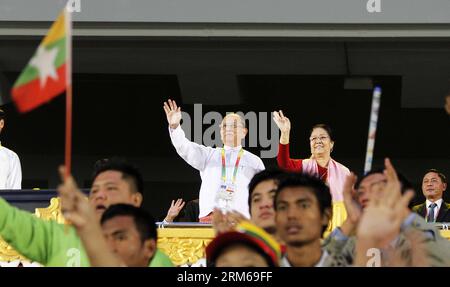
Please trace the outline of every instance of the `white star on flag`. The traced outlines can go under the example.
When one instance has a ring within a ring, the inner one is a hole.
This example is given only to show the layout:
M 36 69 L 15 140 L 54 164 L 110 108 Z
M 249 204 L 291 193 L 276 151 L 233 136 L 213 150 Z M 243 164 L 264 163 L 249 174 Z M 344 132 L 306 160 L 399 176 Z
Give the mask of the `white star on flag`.
M 55 69 L 55 60 L 58 53 L 58 49 L 56 47 L 52 49 L 48 50 L 41 46 L 40 46 L 37 51 L 36 55 L 34 56 L 30 62 L 30 65 L 35 67 L 38 71 L 40 80 L 40 84 L 41 88 L 45 87 L 46 82 L 48 77 L 54 78 L 53 79 L 58 81 L 58 76 Z

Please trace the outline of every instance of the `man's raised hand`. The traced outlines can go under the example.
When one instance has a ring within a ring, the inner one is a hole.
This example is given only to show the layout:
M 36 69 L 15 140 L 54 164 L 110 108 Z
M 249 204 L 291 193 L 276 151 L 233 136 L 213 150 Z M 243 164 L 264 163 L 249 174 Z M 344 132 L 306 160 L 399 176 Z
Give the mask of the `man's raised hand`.
M 79 230 L 85 228 L 88 223 L 93 220 L 95 223 L 95 212 L 89 204 L 85 196 L 79 189 L 74 179 L 71 175 L 66 176 L 66 169 L 64 166 L 60 166 L 58 170 L 61 178 L 62 184 L 59 185 L 57 190 L 59 195 L 61 199 L 61 208 L 64 216 L 66 220 L 70 222 Z
M 166 114 L 167 120 L 169 124 L 170 128 L 174 129 L 178 127 L 181 121 L 182 116 L 181 111 L 181 107 L 178 107 L 175 101 L 174 101 L 170 99 L 166 102 L 164 102 L 164 106 L 163 107 Z

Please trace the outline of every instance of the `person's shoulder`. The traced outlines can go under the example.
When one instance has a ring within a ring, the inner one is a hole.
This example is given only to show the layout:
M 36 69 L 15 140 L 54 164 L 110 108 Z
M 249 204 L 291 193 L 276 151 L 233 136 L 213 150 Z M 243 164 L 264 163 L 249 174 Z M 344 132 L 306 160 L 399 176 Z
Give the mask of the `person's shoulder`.
M 174 265 L 170 258 L 163 252 L 159 249 L 157 247 L 157 249 L 151 261 L 150 262 L 149 267 L 174 267 Z
M 18 157 L 17 153 L 10 149 L 2 145 L 0 150 L 7 154 L 10 157 L 18 158 Z
M 425 206 L 425 203 L 421 203 L 421 204 L 416 205 L 412 207 L 412 211 L 416 212 L 420 209 Z
M 346 167 L 346 166 L 341 163 L 336 161 L 336 160 L 333 159 L 333 161 L 336 165 L 347 173 L 350 174 L 350 169 Z
M 244 150 L 247 157 L 253 160 L 260 161 L 261 161 L 261 158 L 253 153 L 245 149 Z

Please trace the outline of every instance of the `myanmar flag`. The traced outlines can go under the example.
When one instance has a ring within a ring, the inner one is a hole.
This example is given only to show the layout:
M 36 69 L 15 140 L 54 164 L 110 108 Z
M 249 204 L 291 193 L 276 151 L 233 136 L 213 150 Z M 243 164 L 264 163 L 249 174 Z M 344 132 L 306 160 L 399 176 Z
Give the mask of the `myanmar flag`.
M 71 24 L 70 13 L 65 8 L 56 21 L 54 22 L 45 38 L 43 39 L 34 55 L 22 72 L 12 88 L 12 98 L 20 112 L 27 112 L 49 101 L 65 91 L 67 86 L 71 81 Z

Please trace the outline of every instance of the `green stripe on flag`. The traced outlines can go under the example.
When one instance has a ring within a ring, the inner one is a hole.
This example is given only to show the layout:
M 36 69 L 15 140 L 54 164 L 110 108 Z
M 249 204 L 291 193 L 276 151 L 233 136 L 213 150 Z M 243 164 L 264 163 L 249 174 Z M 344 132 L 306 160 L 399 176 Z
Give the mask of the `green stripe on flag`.
M 58 48 L 58 53 L 55 60 L 55 71 L 62 65 L 66 62 L 66 37 L 64 37 L 57 41 L 56 41 L 45 47 L 46 50 L 50 50 L 54 48 Z M 15 83 L 13 87 L 17 87 L 39 78 L 39 74 L 37 69 L 33 65 L 32 67 L 29 62 Z M 33 59 L 35 56 L 33 54 Z

